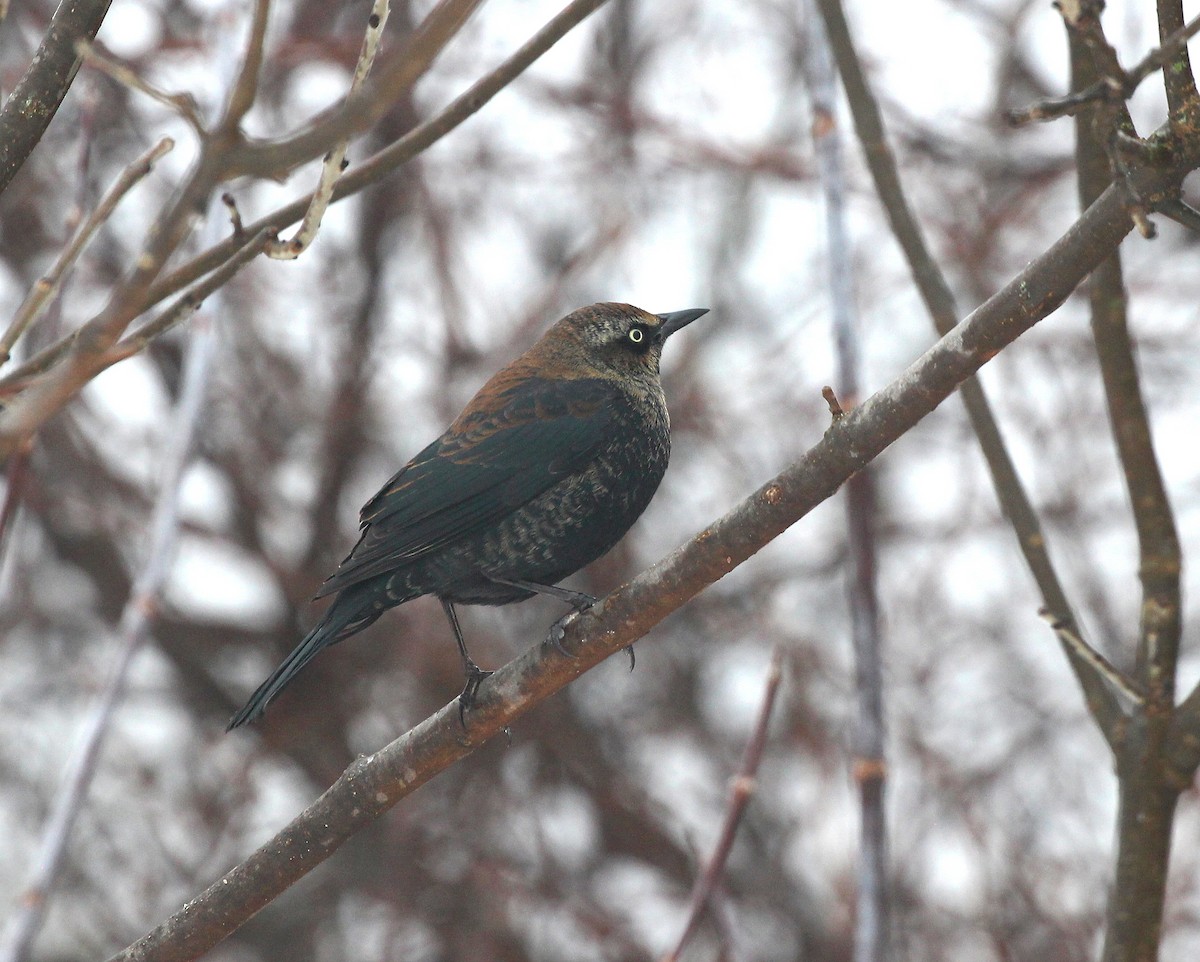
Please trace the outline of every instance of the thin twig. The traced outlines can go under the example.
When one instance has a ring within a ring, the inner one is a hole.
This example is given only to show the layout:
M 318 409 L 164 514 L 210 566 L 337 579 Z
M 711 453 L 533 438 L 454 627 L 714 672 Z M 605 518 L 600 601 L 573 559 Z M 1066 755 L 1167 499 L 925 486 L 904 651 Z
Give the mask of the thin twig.
M 251 237 L 235 232 L 241 242 L 229 259 L 178 298 L 172 305 L 113 345 L 93 362 L 97 373 L 141 351 L 155 338 L 171 330 L 197 310 L 207 297 L 226 283 L 262 251 L 267 239 L 275 234 L 275 229 L 268 224 Z M 0 397 L 20 391 L 28 380 L 53 367 L 70 347 L 79 332 L 42 350 L 0 379 Z
M 170 93 L 162 90 L 140 77 L 136 72 L 109 56 L 99 52 L 92 43 L 86 40 L 78 40 L 76 44 L 76 52 L 84 63 L 104 74 L 123 86 L 140 93 L 167 107 L 180 116 L 200 138 L 206 134 L 195 98 L 189 93 Z
M 1062 97 L 1045 99 L 1021 108 L 1008 111 L 1005 116 L 1009 123 L 1017 126 L 1036 121 L 1046 121 L 1077 114 L 1091 104 L 1110 101 L 1124 102 L 1130 98 L 1143 81 L 1153 73 L 1166 67 L 1181 50 L 1186 50 L 1187 42 L 1200 31 L 1200 15 L 1175 31 L 1128 71 L 1118 69 L 1114 76 L 1105 76 L 1082 89 Z
M 1043 607 L 1038 614 L 1051 628 L 1063 644 L 1071 649 L 1082 659 L 1088 661 L 1105 680 L 1132 705 L 1140 706 L 1145 704 L 1146 696 L 1136 683 L 1130 679 L 1098 651 L 1090 645 L 1065 621 Z
M 164 138 L 125 168 L 69 242 L 48 272 L 36 282 L 0 340 L 0 365 L 8 361 L 13 346 L 40 314 L 57 291 L 65 274 L 72 266 L 96 231 L 107 221 L 122 198 L 153 169 L 153 165 L 174 147 L 174 140 Z
M 134 330 L 110 349 L 105 358 L 106 366 L 110 366 L 143 350 L 155 338 L 172 329 L 196 312 L 211 295 L 221 289 L 244 267 L 262 252 L 274 232 L 271 228 L 265 228 L 248 241 L 232 258 L 198 284 L 191 288 L 172 305 L 152 320 Z
M 753 730 L 744 750 L 739 769 L 732 782 L 724 818 L 713 852 L 693 887 L 687 920 L 675 946 L 662 957 L 662 962 L 676 962 L 696 931 L 712 896 L 720 883 L 742 818 L 747 806 L 757 789 L 757 773 L 765 747 L 769 723 L 782 675 L 782 649 L 777 645 L 773 650 L 761 705 Z
M 268 243 L 266 253 L 270 258 L 286 260 L 298 258 L 315 239 L 325 212 L 332 200 L 334 190 L 347 165 L 345 158 L 350 141 L 342 140 L 334 146 L 324 158 L 317 187 L 300 226 L 290 240 L 273 240 Z M 350 88 L 351 97 L 361 89 L 373 65 L 390 11 L 390 0 L 374 0 Z

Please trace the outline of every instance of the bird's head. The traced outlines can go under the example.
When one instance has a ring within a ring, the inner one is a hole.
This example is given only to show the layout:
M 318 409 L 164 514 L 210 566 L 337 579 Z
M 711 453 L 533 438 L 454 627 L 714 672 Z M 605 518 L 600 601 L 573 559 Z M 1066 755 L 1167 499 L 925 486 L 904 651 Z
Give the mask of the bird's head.
M 554 325 L 542 339 L 562 356 L 584 367 L 591 368 L 590 374 L 613 377 L 657 377 L 662 348 L 668 337 L 707 312 L 707 309 L 692 309 L 662 314 L 653 314 L 629 304 L 615 303 L 599 303 L 572 312 Z

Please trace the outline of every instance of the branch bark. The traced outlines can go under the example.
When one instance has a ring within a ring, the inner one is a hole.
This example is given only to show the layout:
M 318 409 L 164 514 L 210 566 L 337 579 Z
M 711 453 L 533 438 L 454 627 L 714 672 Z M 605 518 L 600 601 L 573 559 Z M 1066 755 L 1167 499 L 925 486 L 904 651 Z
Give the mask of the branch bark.
M 1136 962 L 1158 958 L 1174 812 L 1181 787 L 1169 756 L 1181 617 L 1180 576 L 1182 562 L 1178 536 L 1151 435 L 1148 414 L 1142 396 L 1128 322 L 1128 304 L 1119 252 L 1115 251 L 1098 266 L 1087 286 L 1092 328 L 1112 429 L 1138 535 L 1143 598 L 1137 674 L 1145 699 L 1131 705 L 1131 716 L 1116 750 L 1119 797 L 1116 873 L 1109 900 L 1103 959 L 1107 962 Z M 1104 127 L 1096 122 L 1107 118 L 1099 106 L 1075 117 L 1079 203 L 1086 208 L 1112 181 Z M 1070 26 L 1067 31 L 1071 58 L 1073 89 L 1082 89 L 1098 81 L 1105 64 L 1097 61 L 1091 46 Z
M 111 0 L 62 0 L 52 18 L 46 33 L 26 72 L 0 111 L 0 194 L 4 191 L 41 139 L 71 86 L 81 62 L 76 50 L 77 42 L 93 40 L 108 11 Z

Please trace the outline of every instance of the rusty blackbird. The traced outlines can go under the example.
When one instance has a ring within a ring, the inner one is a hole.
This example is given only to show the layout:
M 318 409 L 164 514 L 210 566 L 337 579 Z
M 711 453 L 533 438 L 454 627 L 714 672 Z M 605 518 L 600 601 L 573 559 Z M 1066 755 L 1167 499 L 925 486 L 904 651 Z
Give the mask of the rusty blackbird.
M 445 433 L 413 458 L 362 508 L 360 541 L 316 595 L 337 595 L 318 623 L 231 719 L 229 729 L 253 721 L 318 652 L 366 628 L 388 609 L 425 594 L 437 595 L 446 611 L 468 679 L 460 700 L 460 713 L 471 706 L 480 682 L 488 675 L 469 657 L 455 613 L 454 604 L 502 605 L 547 593 L 583 610 L 595 599 L 555 585 L 610 550 L 645 510 L 666 471 L 670 447 L 669 420 L 659 373 L 660 354 L 666 338 L 707 312 L 695 309 L 656 315 L 627 304 L 601 303 L 575 311 L 554 324 L 531 349 L 490 378 Z

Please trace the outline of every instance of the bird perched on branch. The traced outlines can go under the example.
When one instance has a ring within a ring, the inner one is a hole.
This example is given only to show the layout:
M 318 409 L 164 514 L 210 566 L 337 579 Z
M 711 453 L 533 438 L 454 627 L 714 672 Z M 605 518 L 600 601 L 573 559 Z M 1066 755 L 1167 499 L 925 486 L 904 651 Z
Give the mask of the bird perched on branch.
M 610 550 L 646 508 L 666 471 L 670 447 L 669 420 L 659 373 L 660 353 L 667 338 L 708 311 L 695 309 L 656 315 L 627 304 L 603 303 L 577 310 L 554 324 L 532 348 L 489 379 L 446 432 L 403 467 L 361 510 L 361 539 L 316 596 L 337 595 L 319 622 L 231 719 L 229 729 L 254 721 L 316 653 L 366 628 L 388 609 L 425 594 L 438 596 L 447 615 L 464 665 L 466 684 L 460 698 L 460 714 L 471 707 L 481 681 L 492 673 L 479 668 L 467 653 L 454 604 L 502 605 L 547 593 L 583 610 L 595 599 L 555 585 Z

